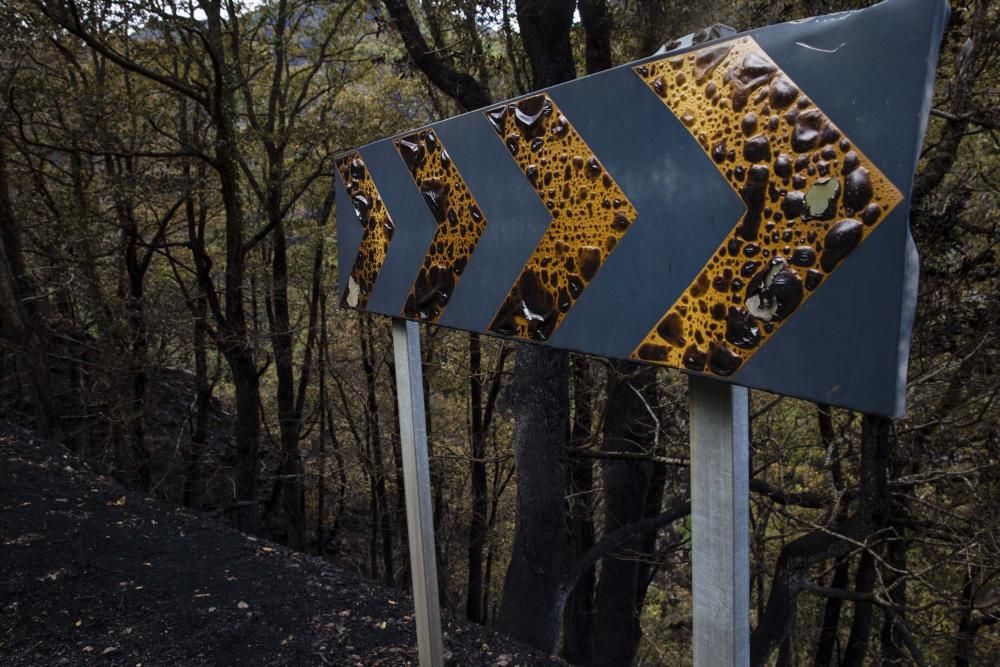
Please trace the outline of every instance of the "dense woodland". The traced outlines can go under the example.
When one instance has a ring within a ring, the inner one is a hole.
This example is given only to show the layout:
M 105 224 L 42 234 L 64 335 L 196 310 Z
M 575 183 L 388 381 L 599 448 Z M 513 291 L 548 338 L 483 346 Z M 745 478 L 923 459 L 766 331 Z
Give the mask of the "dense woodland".
M 333 155 L 374 139 L 650 54 L 665 42 L 719 21 L 743 29 L 867 4 L 817 0 L 682 2 L 671 0 L 262 0 L 7 0 L 0 13 L 0 410 L 157 497 L 223 515 L 238 526 L 401 588 L 408 586 L 406 533 L 389 322 L 339 308 L 333 210 Z M 912 201 L 912 228 L 922 257 L 920 299 L 910 367 L 908 417 L 897 422 L 758 392 L 752 392 L 751 573 L 753 665 L 988 665 L 1000 660 L 1000 2 L 956 0 L 943 44 L 930 126 Z M 677 373 L 425 326 L 422 333 L 442 603 L 455 613 L 582 665 L 689 664 L 691 633 L 686 379 Z

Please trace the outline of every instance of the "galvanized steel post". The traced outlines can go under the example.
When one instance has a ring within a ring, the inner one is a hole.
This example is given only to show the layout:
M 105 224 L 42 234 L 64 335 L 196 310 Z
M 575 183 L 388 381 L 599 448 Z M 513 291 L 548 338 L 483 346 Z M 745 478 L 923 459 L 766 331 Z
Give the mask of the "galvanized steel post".
M 443 663 L 443 646 L 440 620 L 434 534 L 421 360 L 418 323 L 397 319 L 393 320 L 393 340 L 406 505 L 409 548 L 420 667 L 441 667 Z
M 701 377 L 691 377 L 689 382 L 691 468 L 694 664 L 698 667 L 746 667 L 749 663 L 749 406 L 748 389 Z

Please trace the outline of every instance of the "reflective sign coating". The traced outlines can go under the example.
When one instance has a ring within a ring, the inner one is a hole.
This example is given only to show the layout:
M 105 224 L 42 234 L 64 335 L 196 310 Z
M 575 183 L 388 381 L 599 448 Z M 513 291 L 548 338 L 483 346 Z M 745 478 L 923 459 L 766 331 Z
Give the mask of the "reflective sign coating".
M 373 243 L 357 236 L 359 210 L 350 205 L 350 174 L 338 168 L 338 241 L 354 247 L 340 250 L 341 280 L 360 279 L 343 266 L 346 256 L 370 268 L 386 257 L 369 288 L 374 296 L 358 308 L 590 353 L 671 366 L 748 386 L 893 417 L 904 411 L 906 364 L 916 293 L 917 264 L 908 226 L 908 197 L 926 123 L 938 47 L 948 9 L 940 0 L 891 0 L 867 9 L 766 28 L 649 58 L 352 151 L 369 167 L 399 241 Z M 450 159 L 450 173 L 418 173 L 406 164 L 403 142 L 425 141 L 432 135 Z M 456 223 L 434 207 L 447 181 L 447 200 L 460 202 L 455 218 L 474 201 L 484 224 Z M 551 138 L 551 150 L 530 151 L 533 138 Z M 437 194 L 421 191 L 425 179 L 437 179 Z M 593 181 L 587 179 L 587 163 L 595 165 Z M 563 127 L 573 141 L 558 140 Z
M 396 140 L 395 144 L 437 225 L 435 234 L 402 312 L 405 317 L 435 323 L 444 311 L 472 254 L 487 224 L 487 220 L 446 150 L 433 130 L 427 130 Z
M 338 172 L 345 185 L 356 218 L 363 228 L 363 236 L 346 286 L 342 296 L 342 305 L 364 309 L 386 256 L 395 230 L 394 224 L 360 154 L 355 153 L 337 160 Z
M 552 221 L 491 324 L 489 329 L 494 333 L 545 342 L 592 280 L 636 217 L 635 209 L 595 155 L 549 97 L 537 95 L 485 111 L 487 118 L 549 211 Z
M 901 200 L 901 194 L 749 36 L 636 66 L 635 71 L 688 129 L 742 199 L 746 209 L 736 226 L 685 292 L 633 353 L 634 358 L 725 376 L 732 375 L 822 283 Z

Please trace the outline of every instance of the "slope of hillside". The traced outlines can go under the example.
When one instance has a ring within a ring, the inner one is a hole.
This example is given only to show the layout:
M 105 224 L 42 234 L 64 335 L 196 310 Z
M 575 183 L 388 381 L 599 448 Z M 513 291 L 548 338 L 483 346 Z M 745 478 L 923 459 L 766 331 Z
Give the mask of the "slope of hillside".
M 405 595 L 337 570 L 327 563 L 239 533 L 222 522 L 130 492 L 57 446 L 8 424 L 0 423 L 0 664 L 7 665 L 368 665 L 406 665 L 417 664 L 411 605 Z M 533 652 L 477 626 L 446 617 L 444 621 L 449 665 L 554 665 L 562 662 Z

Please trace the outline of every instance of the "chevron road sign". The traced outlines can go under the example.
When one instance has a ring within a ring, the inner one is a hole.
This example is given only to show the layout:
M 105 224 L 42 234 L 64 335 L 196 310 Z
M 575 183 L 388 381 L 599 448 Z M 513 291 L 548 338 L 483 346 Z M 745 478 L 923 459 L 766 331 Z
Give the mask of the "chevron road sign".
M 337 158 L 340 302 L 347 307 L 392 316 L 417 633 L 421 666 L 443 664 L 417 322 L 427 322 L 594 354 L 680 368 L 691 374 L 692 625 L 694 665 L 748 665 L 749 657 L 749 386 L 891 417 L 904 412 L 906 371 L 917 284 L 917 257 L 908 226 L 908 198 L 927 120 L 939 42 L 949 13 L 944 0 L 891 0 L 867 9 L 774 26 L 680 48 L 365 146 Z
M 941 0 L 891 0 L 868 9 L 768 27 L 651 57 L 365 146 L 340 157 L 336 166 L 341 304 L 374 313 L 519 339 L 592 354 L 669 366 L 750 387 L 893 417 L 904 411 L 906 369 L 917 282 L 917 258 L 908 228 L 908 200 L 928 114 L 936 56 L 948 9 Z

